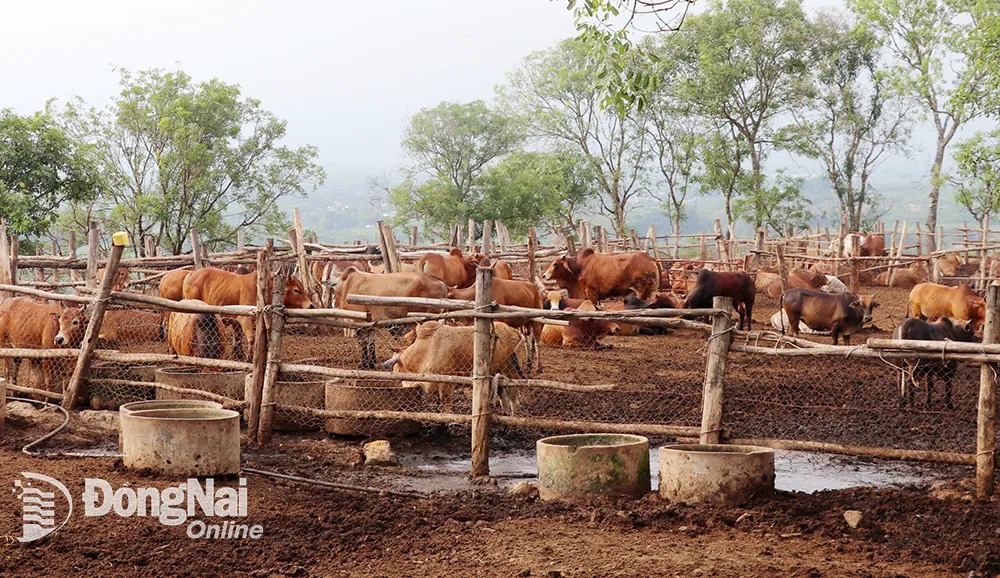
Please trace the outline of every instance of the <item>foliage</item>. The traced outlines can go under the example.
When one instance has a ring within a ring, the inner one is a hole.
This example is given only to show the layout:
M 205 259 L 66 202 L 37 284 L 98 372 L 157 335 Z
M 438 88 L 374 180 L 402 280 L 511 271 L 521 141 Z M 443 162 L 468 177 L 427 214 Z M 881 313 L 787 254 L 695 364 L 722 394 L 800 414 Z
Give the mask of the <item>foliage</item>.
M 754 226 L 755 229 L 766 226 L 779 235 L 784 235 L 789 228 L 793 232 L 809 228 L 813 215 L 809 208 L 809 204 L 801 193 L 802 180 L 789 178 L 779 171 L 774 185 L 761 184 L 753 188 L 751 193 L 736 199 L 733 206 L 735 215 Z
M 499 88 L 501 101 L 506 110 L 522 116 L 530 134 L 543 142 L 555 142 L 572 148 L 576 154 L 587 161 L 596 181 L 599 211 L 610 218 L 616 234 L 623 238 L 627 232 L 626 221 L 635 199 L 644 192 L 643 178 L 650 151 L 650 142 L 643 119 L 631 114 L 622 115 L 614 111 L 601 109 L 595 70 L 597 66 L 586 46 L 575 40 L 565 40 L 553 49 L 533 53 L 509 75 L 509 84 Z
M 62 118 L 73 134 L 90 143 L 98 152 L 105 192 L 90 210 L 104 215 L 113 227 L 129 230 L 139 252 L 143 251 L 141 238 L 152 235 L 157 244 L 176 254 L 183 251 L 190 229 L 197 229 L 208 246 L 233 243 L 236 228 L 243 228 L 249 237 L 262 232 L 283 233 L 289 225 L 275 203 L 286 196 L 303 196 L 323 182 L 326 172 L 315 162 L 319 153 L 314 146 L 291 148 L 280 144 L 286 133 L 286 123 L 261 107 L 260 101 L 242 95 L 239 87 L 214 79 L 196 84 L 186 73 L 150 69 L 134 73 L 120 69 L 120 92 L 105 109 L 90 108 L 80 100 L 68 104 Z
M 807 109 L 796 115 L 796 124 L 783 134 L 782 140 L 791 143 L 790 148 L 803 155 L 821 162 L 839 205 L 841 220 L 853 231 L 861 230 L 879 209 L 879 197 L 870 184 L 871 174 L 888 153 L 904 150 L 909 139 L 912 125 L 909 112 L 910 102 L 904 101 L 879 67 L 880 39 L 870 30 L 863 26 L 854 26 L 833 12 L 820 13 L 815 23 L 816 34 L 811 47 L 815 93 Z
M 74 140 L 61 129 L 49 114 L 40 112 L 30 116 L 20 116 L 7 109 L 0 112 L 0 214 L 12 232 L 32 236 L 44 234 L 56 221 L 58 207 L 65 202 L 89 202 L 99 193 L 99 181 L 96 166 L 89 148 Z
M 954 156 L 958 167 L 958 187 L 955 198 L 980 223 L 984 222 L 987 215 L 992 215 L 1000 211 L 1000 131 L 994 131 L 988 135 L 978 131 L 971 139 L 960 144 Z

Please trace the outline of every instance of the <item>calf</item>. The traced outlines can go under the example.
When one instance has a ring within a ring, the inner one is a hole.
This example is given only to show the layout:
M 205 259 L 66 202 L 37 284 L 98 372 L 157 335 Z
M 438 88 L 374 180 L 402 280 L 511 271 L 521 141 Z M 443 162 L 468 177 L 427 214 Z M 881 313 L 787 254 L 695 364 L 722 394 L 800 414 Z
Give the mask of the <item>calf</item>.
M 629 310 L 658 309 L 676 309 L 680 306 L 674 296 L 668 293 L 657 293 L 651 298 L 647 300 L 640 299 L 636 294 L 630 292 L 623 300 L 624 309 Z M 618 323 L 620 333 L 626 335 L 634 333 L 638 333 L 644 335 L 663 335 L 667 334 L 667 328 L 645 325 L 632 325 Z M 635 329 L 629 333 L 631 328 Z
M 979 332 L 985 319 L 985 302 L 983 298 L 973 293 L 972 289 L 965 285 L 950 287 L 932 283 L 922 283 L 915 286 L 909 294 L 908 307 L 909 316 L 925 320 L 946 317 L 972 321 L 972 325 L 975 332 Z
M 419 325 L 407 334 L 406 340 L 413 342 L 386 363 L 394 372 L 469 376 L 473 369 L 473 354 L 474 328 L 470 326 L 451 326 L 439 321 L 429 321 Z M 500 374 L 513 378 L 527 379 L 526 371 L 530 366 L 530 353 L 527 341 L 521 333 L 501 322 L 493 322 L 494 334 L 490 375 Z M 404 382 L 403 385 L 420 385 L 426 395 L 436 394 L 445 413 L 452 412 L 454 384 L 448 383 L 426 382 Z M 503 387 L 497 393 L 500 405 L 510 415 L 518 409 L 518 387 Z
M 839 338 L 843 337 L 845 344 L 849 345 L 851 335 L 860 331 L 864 324 L 871 321 L 873 309 L 879 306 L 874 295 L 856 296 L 850 293 L 831 294 L 809 289 L 792 289 L 783 294 L 781 300 L 782 309 L 787 317 L 789 325 L 788 329 L 791 336 L 798 336 L 800 322 L 804 322 L 810 328 L 817 331 L 830 331 L 834 346 L 838 344 Z M 786 333 L 783 326 L 782 333 Z
M 725 296 L 732 298 L 732 306 L 739 314 L 739 329 L 750 329 L 752 322 L 752 313 L 755 297 L 754 280 L 744 271 L 724 272 L 716 272 L 704 269 L 698 275 L 696 286 L 689 294 L 685 303 L 685 307 L 691 309 L 712 308 L 714 297 Z
M 610 344 L 602 344 L 599 339 L 615 330 L 618 324 L 588 319 L 571 319 L 568 326 L 544 325 L 542 332 L 541 339 L 544 344 L 557 347 L 601 350 L 611 348 Z M 582 303 L 576 310 L 583 311 L 597 311 L 593 303 L 588 300 Z
M 84 311 L 80 308 L 44 303 L 25 297 L 17 297 L 0 300 L 0 347 L 35 349 L 78 348 L 84 336 L 87 320 Z M 35 373 L 41 372 L 42 389 L 51 390 L 53 385 L 53 361 L 49 359 L 33 359 L 28 362 Z M 7 380 L 11 383 L 16 383 L 21 359 L 15 358 L 9 361 L 5 360 Z
M 910 406 L 914 405 L 914 389 L 919 387 L 917 380 L 924 379 L 926 388 L 925 409 L 929 409 L 931 405 L 931 394 L 935 377 L 945 383 L 945 402 L 948 409 L 954 409 L 952 398 L 952 382 L 957 372 L 958 363 L 954 361 L 936 361 L 920 359 L 918 360 L 906 359 L 906 369 L 901 372 L 899 407 L 903 407 L 908 399 Z M 956 322 L 948 317 L 944 317 L 934 323 L 907 317 L 893 333 L 893 339 L 932 341 L 946 341 L 975 342 L 976 338 L 971 321 Z M 907 376 L 914 387 L 908 387 Z

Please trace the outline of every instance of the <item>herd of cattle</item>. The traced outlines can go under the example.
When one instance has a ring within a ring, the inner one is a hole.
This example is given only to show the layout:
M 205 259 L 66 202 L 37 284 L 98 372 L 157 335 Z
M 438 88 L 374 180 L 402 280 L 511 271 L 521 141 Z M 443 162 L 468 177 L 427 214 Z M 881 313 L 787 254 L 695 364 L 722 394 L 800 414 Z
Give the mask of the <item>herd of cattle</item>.
M 835 346 L 842 337 L 845 344 L 872 319 L 872 310 L 880 305 L 873 295 L 852 295 L 837 277 L 817 266 L 794 270 L 783 280 L 773 268 L 762 267 L 754 276 L 742 271 L 714 271 L 704 267 L 688 277 L 683 269 L 665 272 L 657 261 L 643 253 L 602 254 L 588 248 L 574 255 L 555 258 L 543 273 L 548 288 L 533 280 L 515 280 L 509 263 L 500 260 L 493 263 L 492 297 L 495 304 L 533 309 L 594 310 L 666 308 L 711 309 L 714 296 L 729 296 L 739 317 L 738 328 L 750 330 L 756 294 L 763 294 L 780 301 L 771 323 L 783 333 L 830 333 Z M 315 261 L 309 273 L 332 291 L 332 305 L 342 309 L 368 312 L 372 321 L 402 319 L 413 313 L 439 313 L 435 306 L 363 305 L 349 302 L 348 295 L 474 300 L 474 278 L 482 257 L 453 249 L 447 254 L 429 252 L 397 273 L 382 273 L 365 261 Z M 146 328 L 147 335 L 129 334 L 130 341 L 166 340 L 169 352 L 188 356 L 250 359 L 254 348 L 253 318 L 226 319 L 218 315 L 170 312 L 163 315 L 135 310 L 108 310 L 100 337 L 114 343 L 120 331 Z M 600 340 L 608 334 L 647 334 L 665 331 L 659 328 L 575 318 L 566 325 L 546 324 L 530 317 L 513 316 L 495 321 L 494 372 L 525 379 L 542 371 L 538 346 L 591 349 L 611 347 Z M 926 282 L 926 264 L 899 270 L 894 277 L 914 281 L 904 322 L 894 332 L 899 339 L 973 341 L 985 318 L 985 301 L 965 286 L 949 287 Z M 403 333 L 410 324 L 395 328 L 402 345 L 381 368 L 417 374 L 469 374 L 472 369 L 473 328 L 460 322 L 426 321 Z M 31 348 L 79 348 L 87 321 L 86 309 L 51 304 L 24 297 L 0 299 L 0 347 Z M 256 305 L 256 272 L 239 273 L 210 267 L 197 270 L 180 269 L 164 274 L 158 287 L 162 299 L 214 305 Z M 928 406 L 935 376 L 946 383 L 946 403 L 951 407 L 951 379 L 955 373 L 955 364 L 922 361 L 911 366 L 902 379 L 900 404 L 912 400 L 914 389 L 922 379 Z M 300 280 L 290 275 L 285 283 L 284 306 L 290 308 L 316 307 Z M 360 367 L 364 370 L 378 369 L 373 329 L 354 331 L 360 346 Z M 417 382 L 449 411 L 454 393 L 450 384 Z M 35 360 L 43 388 L 52 389 L 53 378 L 49 360 Z M 859 244 L 864 254 L 880 254 L 879 235 L 870 235 Z M 17 382 L 19 358 L 5 359 L 9 381 Z M 935 265 L 952 276 L 958 260 L 943 258 Z M 518 400 L 507 397 L 501 400 L 513 409 Z M 680 273 L 680 280 L 665 273 Z

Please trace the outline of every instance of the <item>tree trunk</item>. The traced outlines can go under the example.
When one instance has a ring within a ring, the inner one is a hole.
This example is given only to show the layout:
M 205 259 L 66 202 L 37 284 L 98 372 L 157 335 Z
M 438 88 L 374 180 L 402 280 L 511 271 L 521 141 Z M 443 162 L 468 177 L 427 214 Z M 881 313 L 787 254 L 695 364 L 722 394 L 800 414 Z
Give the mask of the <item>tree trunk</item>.
M 928 213 L 926 225 L 928 231 L 937 231 L 937 217 L 939 196 L 941 183 L 940 178 L 945 152 L 946 142 L 939 136 L 933 165 L 931 171 L 931 187 L 929 195 L 929 200 Z M 927 235 L 926 247 L 929 254 L 937 249 L 935 235 Z

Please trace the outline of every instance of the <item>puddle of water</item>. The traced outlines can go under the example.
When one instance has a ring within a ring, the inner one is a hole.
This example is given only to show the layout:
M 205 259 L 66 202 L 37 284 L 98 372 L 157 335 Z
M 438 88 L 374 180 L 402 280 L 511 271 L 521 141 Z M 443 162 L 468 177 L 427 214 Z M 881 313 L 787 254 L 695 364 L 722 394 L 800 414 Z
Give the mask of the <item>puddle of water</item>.
M 894 487 L 931 482 L 954 474 L 954 468 L 948 473 L 936 465 L 894 461 L 862 460 L 838 455 L 778 450 L 775 453 L 775 487 L 779 490 L 811 493 L 819 491 L 860 487 Z M 534 452 L 518 453 L 495 453 L 490 456 L 490 474 L 499 479 L 500 486 L 508 486 L 522 480 L 537 482 L 537 470 Z M 434 479 L 465 475 L 469 471 L 471 458 L 438 454 L 431 457 L 401 456 L 403 465 L 424 471 L 442 474 Z M 658 488 L 658 447 L 650 450 L 650 461 L 653 489 Z M 458 489 L 450 481 L 435 489 Z M 417 484 L 427 490 L 428 479 Z

